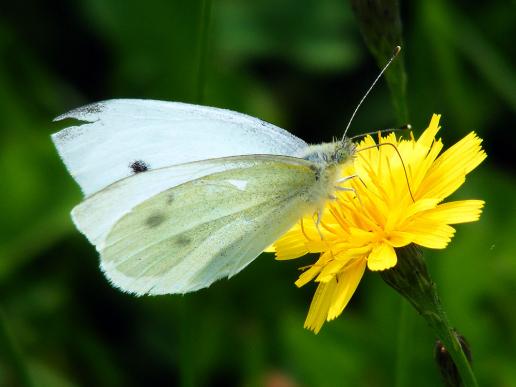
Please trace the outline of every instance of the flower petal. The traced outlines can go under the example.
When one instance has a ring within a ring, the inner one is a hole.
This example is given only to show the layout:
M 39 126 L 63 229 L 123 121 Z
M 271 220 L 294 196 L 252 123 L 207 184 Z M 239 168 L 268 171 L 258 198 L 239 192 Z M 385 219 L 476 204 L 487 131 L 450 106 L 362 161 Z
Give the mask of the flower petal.
M 335 275 L 343 269 L 349 262 L 353 258 L 350 256 L 346 256 L 345 259 L 334 259 L 330 262 L 326 264 L 324 268 L 319 275 L 316 280 L 316 282 L 327 282 L 335 277 Z
M 328 312 L 327 319 L 329 321 L 339 316 L 347 305 L 350 300 L 363 276 L 367 263 L 365 259 L 359 259 L 337 276 L 337 284 L 330 307 Z
M 446 224 L 439 222 L 431 221 L 419 218 L 417 220 L 413 221 L 411 225 L 405 228 L 404 232 L 412 234 L 413 242 L 424 247 L 436 249 L 442 249 L 447 246 L 455 232 L 454 228 Z
M 321 270 L 324 266 L 315 264 L 308 269 L 302 273 L 296 281 L 295 284 L 297 287 L 301 287 L 308 283 L 309 282 L 318 275 Z
M 294 259 L 305 255 L 309 252 L 307 248 L 305 243 L 306 239 L 303 235 L 301 228 L 297 223 L 285 234 L 273 244 L 276 255 L 276 260 L 285 260 Z
M 303 286 L 317 276 L 319 273 L 329 262 L 333 260 L 333 256 L 331 251 L 327 251 L 321 254 L 317 262 L 313 265 L 307 270 L 303 272 L 295 283 L 296 286 L 299 287 Z
M 368 231 L 363 230 L 359 228 L 354 227 L 350 229 L 350 239 L 353 243 L 354 244 L 360 245 L 364 245 L 371 242 L 371 240 L 374 238 L 374 234 Z
M 276 251 L 275 246 L 274 248 L 274 244 L 273 244 L 269 246 L 265 249 L 264 248 L 264 252 L 273 253 L 277 252 Z
M 472 222 L 478 220 L 485 202 L 481 200 L 465 200 L 461 201 L 456 201 L 438 205 L 436 208 L 424 213 L 424 218 L 432 221 L 445 223 L 448 224 L 454 224 Z
M 413 242 L 413 239 L 410 233 L 403 232 L 399 231 L 393 231 L 388 234 L 386 241 L 388 243 L 395 248 L 399 248 L 407 245 Z
M 433 114 L 430 122 L 428 127 L 422 134 L 417 141 L 417 145 L 423 146 L 425 148 L 430 148 L 434 140 L 436 135 L 440 128 L 439 123 L 441 116 L 440 114 Z
M 422 199 L 418 200 L 410 205 L 408 207 L 405 211 L 405 217 L 407 218 L 416 215 L 420 212 L 435 208 L 437 205 L 439 201 L 437 199 L 433 198 L 428 198 L 426 199 Z
M 367 265 L 370 270 L 375 271 L 379 271 L 387 269 L 395 266 L 397 262 L 397 258 L 396 253 L 393 247 L 387 243 L 378 243 L 373 248 L 368 258 Z
M 438 158 L 430 169 L 425 179 L 424 187 L 420 187 L 420 191 L 424 197 L 438 198 L 441 200 L 455 192 L 465 181 L 465 176 L 475 168 L 487 157 L 485 152 L 481 148 L 481 139 L 477 137 L 475 133 L 472 132 L 448 149 Z
M 337 285 L 337 280 L 336 279 L 325 283 L 319 283 L 313 299 L 305 322 L 304 327 L 318 333 L 326 320 L 335 289 Z
M 275 242 L 274 246 L 277 260 L 288 260 L 298 258 L 309 253 L 305 245 L 303 240 L 301 238 L 294 240 L 288 242 L 292 243 L 286 243 L 286 241 L 281 239 Z

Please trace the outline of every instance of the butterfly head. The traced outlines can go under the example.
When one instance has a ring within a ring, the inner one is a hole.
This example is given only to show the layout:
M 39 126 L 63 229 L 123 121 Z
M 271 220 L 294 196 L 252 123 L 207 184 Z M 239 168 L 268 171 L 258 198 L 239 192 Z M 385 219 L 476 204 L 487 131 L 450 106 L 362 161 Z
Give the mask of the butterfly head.
M 356 151 L 356 146 L 349 138 L 345 138 L 341 140 L 334 142 L 334 148 L 333 153 L 330 157 L 331 161 L 336 164 L 343 164 L 351 160 Z
M 345 137 L 344 139 L 328 143 L 324 143 L 317 145 L 313 145 L 308 147 L 301 156 L 303 159 L 326 166 L 345 164 L 350 161 L 355 152 L 355 146 L 352 141 Z

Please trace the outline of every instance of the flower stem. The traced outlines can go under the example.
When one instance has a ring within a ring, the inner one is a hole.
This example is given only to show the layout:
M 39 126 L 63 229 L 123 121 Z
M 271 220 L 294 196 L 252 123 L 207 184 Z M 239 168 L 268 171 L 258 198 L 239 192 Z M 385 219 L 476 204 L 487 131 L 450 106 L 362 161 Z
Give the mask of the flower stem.
M 357 21 L 363 37 L 370 51 L 378 63 L 379 67 L 383 67 L 387 60 L 392 54 L 393 49 L 398 45 L 403 46 L 402 35 L 402 25 L 400 15 L 399 0 L 374 0 L 370 1 L 356 0 L 351 0 L 351 4 Z M 391 92 L 391 96 L 398 120 L 400 125 L 407 123 L 409 116 L 407 104 L 407 98 L 406 87 L 407 79 L 405 71 L 403 57 L 403 49 L 399 56 L 392 64 L 389 69 L 385 74 L 385 78 Z
M 352 9 L 364 40 L 369 50 L 377 62 L 380 69 L 384 66 L 396 46 L 403 46 L 402 31 L 402 25 L 400 11 L 399 0 L 375 0 L 371 1 L 351 0 Z M 389 89 L 398 124 L 403 125 L 409 122 L 409 113 L 407 99 L 407 76 L 405 70 L 403 51 L 391 65 L 385 76 Z M 410 371 L 410 336 L 408 329 L 411 325 L 413 316 L 409 314 L 407 302 L 401 300 L 398 328 L 395 381 L 395 387 L 403 387 L 407 386 L 408 375 Z
M 399 293 L 407 299 L 433 330 L 450 355 L 458 371 L 463 387 L 474 387 L 478 386 L 476 379 L 466 355 L 461 345 L 457 334 L 450 324 L 439 299 L 435 284 L 431 279 L 421 252 L 414 246 L 408 246 L 397 250 L 398 262 L 395 267 L 380 273 L 383 279 Z

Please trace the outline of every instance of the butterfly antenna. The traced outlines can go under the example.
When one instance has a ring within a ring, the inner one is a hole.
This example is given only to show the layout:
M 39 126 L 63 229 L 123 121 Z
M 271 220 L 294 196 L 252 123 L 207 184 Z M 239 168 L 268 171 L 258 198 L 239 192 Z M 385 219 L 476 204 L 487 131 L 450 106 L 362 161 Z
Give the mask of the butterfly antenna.
M 380 133 L 391 132 L 404 131 L 408 131 L 412 130 L 412 126 L 410 124 L 406 124 L 402 126 L 397 128 L 392 128 L 373 131 L 361 134 L 350 137 L 351 141 L 357 138 L 363 137 L 374 134 Z
M 401 46 L 396 46 L 393 53 L 391 57 L 382 69 L 371 85 L 362 98 L 355 109 L 350 118 L 346 127 L 342 138 L 343 141 L 351 124 L 357 112 L 368 95 L 378 81 L 399 53 L 401 50 Z

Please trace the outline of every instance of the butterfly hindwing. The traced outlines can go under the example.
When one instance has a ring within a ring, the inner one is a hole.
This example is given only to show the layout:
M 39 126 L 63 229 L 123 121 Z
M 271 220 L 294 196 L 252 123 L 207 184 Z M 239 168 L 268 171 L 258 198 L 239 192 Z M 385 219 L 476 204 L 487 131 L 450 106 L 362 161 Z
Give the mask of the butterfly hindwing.
M 185 293 L 208 286 L 217 279 L 236 274 L 253 260 L 268 246 L 291 227 L 312 205 L 311 201 L 316 178 L 310 163 L 300 159 L 277 156 L 248 156 L 241 159 L 234 157 L 235 167 L 181 184 L 157 194 L 138 205 L 116 222 L 107 236 L 101 250 L 101 267 L 113 284 L 123 290 L 137 294 Z
M 88 197 L 72 210 L 72 217 L 77 227 L 99 251 L 103 248 L 104 239 L 116 222 L 123 216 L 139 204 L 165 190 L 208 175 L 237 168 L 246 168 L 254 165 L 256 156 L 239 156 L 194 162 L 146 171 L 123 179 Z M 257 156 L 265 160 L 268 156 Z

